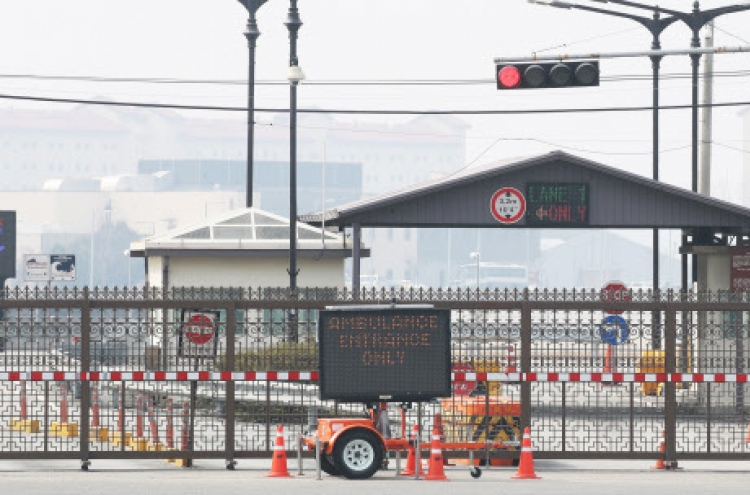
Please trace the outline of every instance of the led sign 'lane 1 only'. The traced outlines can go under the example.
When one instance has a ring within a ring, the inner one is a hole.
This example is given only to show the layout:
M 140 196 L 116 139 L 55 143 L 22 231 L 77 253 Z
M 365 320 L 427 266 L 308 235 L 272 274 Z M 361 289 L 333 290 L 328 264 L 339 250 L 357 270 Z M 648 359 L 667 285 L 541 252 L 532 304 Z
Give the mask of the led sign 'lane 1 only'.
M 589 184 L 585 183 L 527 183 L 527 199 L 526 222 L 529 225 L 568 226 L 581 226 L 589 224 Z
M 347 309 L 322 311 L 320 315 L 320 384 L 321 398 L 363 402 L 384 400 L 395 401 L 413 401 L 450 396 L 450 312 L 445 310 L 402 308 L 387 308 L 383 309 Z

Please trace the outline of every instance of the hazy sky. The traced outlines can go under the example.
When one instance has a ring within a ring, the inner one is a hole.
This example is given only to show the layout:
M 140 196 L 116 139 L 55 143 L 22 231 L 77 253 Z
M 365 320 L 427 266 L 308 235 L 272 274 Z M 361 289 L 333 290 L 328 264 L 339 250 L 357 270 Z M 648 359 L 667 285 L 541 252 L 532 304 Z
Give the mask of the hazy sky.
M 246 81 L 247 73 L 246 10 L 235 0 L 3 0 L 0 13 L 0 93 L 78 98 L 106 96 L 115 100 L 207 105 L 245 106 L 246 90 L 243 85 L 110 83 L 9 78 L 14 74 Z M 298 0 L 303 24 L 299 41 L 299 60 L 310 82 L 338 80 L 419 80 L 492 79 L 495 56 L 648 50 L 651 34 L 632 21 L 578 11 L 531 5 L 522 0 Z M 302 86 L 299 93 L 300 107 L 351 109 L 503 109 L 650 105 L 650 61 L 643 59 L 602 61 L 602 77 L 644 75 L 644 81 L 604 81 L 600 88 L 498 92 L 492 84 L 452 86 Z M 645 175 L 651 174 L 651 112 L 629 113 L 462 117 L 470 124 L 466 163 L 533 154 L 557 148 Z M 289 4 L 288 0 L 271 0 L 259 11 L 258 20 L 262 34 L 258 42 L 257 80 L 282 81 L 288 64 L 288 32 L 283 24 Z M 662 177 L 684 187 L 690 187 L 690 111 L 665 111 L 662 115 Z M 714 152 L 714 195 L 737 201 L 741 199 L 740 172 L 744 153 L 716 145 Z M 715 110 L 714 138 L 717 143 L 742 149 L 740 107 Z M 715 45 L 748 45 L 750 20 L 750 11 L 718 19 Z M 750 101 L 748 77 L 717 78 L 714 98 L 716 102 Z M 664 79 L 662 101 L 665 105 L 690 103 L 690 79 Z M 257 106 L 282 108 L 289 105 L 287 86 L 258 86 Z M 661 37 L 665 49 L 687 48 L 691 34 L 683 24 L 674 24 Z M 716 56 L 716 71 L 746 70 L 750 64 L 750 54 Z M 666 58 L 664 74 L 690 74 L 688 56 Z M 692 0 L 663 0 L 664 6 L 690 11 Z M 52 105 L 0 100 L 0 106 L 45 108 Z M 343 121 L 362 120 L 369 117 L 336 116 Z M 377 118 L 394 124 L 406 117 Z M 226 118 L 243 119 L 242 113 L 226 113 Z M 702 2 L 706 8 L 731 2 Z M 258 120 L 270 120 L 271 114 L 259 114 Z M 579 0 L 597 7 L 607 5 Z

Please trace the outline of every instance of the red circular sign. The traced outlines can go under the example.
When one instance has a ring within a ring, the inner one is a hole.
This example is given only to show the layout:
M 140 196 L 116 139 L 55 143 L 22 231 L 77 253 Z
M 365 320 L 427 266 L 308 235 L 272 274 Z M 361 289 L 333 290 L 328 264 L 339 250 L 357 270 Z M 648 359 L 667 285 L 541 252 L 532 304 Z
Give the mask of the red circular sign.
M 477 385 L 477 381 L 462 381 L 464 382 L 453 381 L 452 386 L 452 391 L 454 396 L 468 396 L 474 391 Z M 451 368 L 451 373 L 473 373 L 474 369 L 471 365 L 463 363 L 453 364 Z
M 624 283 L 617 281 L 611 281 L 613 282 L 608 282 L 602 290 L 601 300 L 607 302 L 628 302 L 632 299 L 630 293 Z M 624 310 L 605 310 L 607 313 L 616 315 L 624 313 Z
M 526 210 L 526 200 L 521 192 L 514 188 L 507 187 L 499 190 L 494 194 L 491 200 L 491 211 L 493 216 L 502 223 L 508 224 L 517 222 L 524 214 Z
M 189 322 L 185 322 L 185 337 L 194 343 L 200 345 L 208 343 L 214 337 L 214 325 L 212 320 L 208 317 L 202 314 L 196 314 L 191 316 Z

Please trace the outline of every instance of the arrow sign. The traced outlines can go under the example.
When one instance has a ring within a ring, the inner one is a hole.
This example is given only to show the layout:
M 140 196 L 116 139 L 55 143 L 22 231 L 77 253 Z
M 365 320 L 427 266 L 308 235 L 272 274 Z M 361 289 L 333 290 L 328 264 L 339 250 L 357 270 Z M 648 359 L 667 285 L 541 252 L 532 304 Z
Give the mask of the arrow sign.
M 623 318 L 617 315 L 608 315 L 604 320 L 602 324 L 599 328 L 599 335 L 604 342 L 611 345 L 618 345 L 626 342 L 629 337 L 629 327 L 627 321 Z

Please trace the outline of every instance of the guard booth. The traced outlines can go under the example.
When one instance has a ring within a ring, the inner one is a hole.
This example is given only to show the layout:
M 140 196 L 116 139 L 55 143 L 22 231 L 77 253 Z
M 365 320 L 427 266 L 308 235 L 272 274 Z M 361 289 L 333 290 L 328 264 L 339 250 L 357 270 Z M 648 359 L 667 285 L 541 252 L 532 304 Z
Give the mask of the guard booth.
M 274 288 L 287 287 L 289 282 L 289 235 L 290 223 L 287 218 L 256 208 L 243 208 L 221 214 L 204 222 L 176 229 L 163 234 L 133 242 L 129 251 L 130 257 L 145 257 L 146 286 L 160 288 L 165 292 L 173 288 L 206 288 L 213 287 Z M 298 222 L 297 227 L 298 287 L 337 288 L 344 286 L 344 261 L 352 254 L 352 246 L 345 236 Z M 173 356 L 181 353 L 182 347 L 163 352 L 164 344 L 159 336 L 153 336 L 145 347 L 147 369 L 166 368 L 167 353 Z M 185 324 L 184 312 L 169 313 L 166 321 Z M 297 316 L 299 322 L 314 321 L 316 313 L 302 310 Z M 266 321 L 280 320 L 285 317 L 279 310 L 263 316 Z M 361 256 L 369 256 L 369 249 L 362 245 L 356 247 Z M 161 321 L 161 310 L 155 310 L 150 318 Z M 226 315 L 221 312 L 216 316 L 217 323 L 226 322 Z M 194 308 L 196 313 L 207 314 L 204 308 Z M 178 341 L 189 346 L 189 338 Z M 244 316 L 238 313 L 236 319 L 241 322 Z

